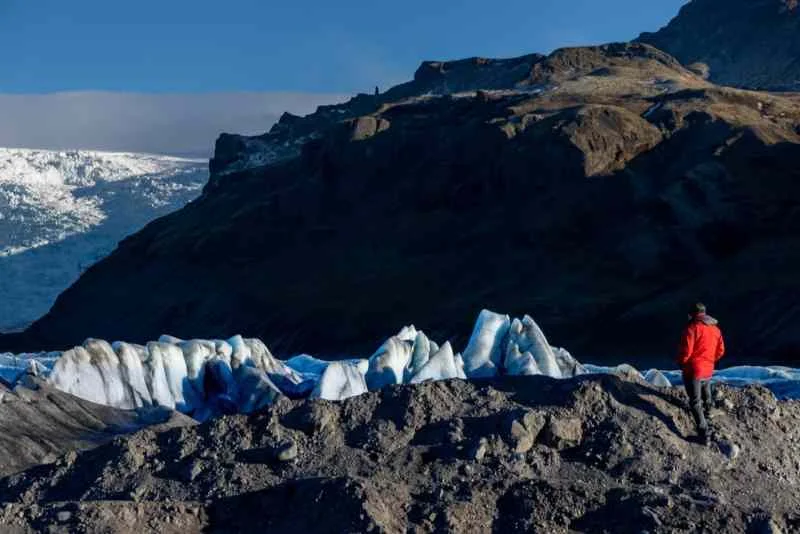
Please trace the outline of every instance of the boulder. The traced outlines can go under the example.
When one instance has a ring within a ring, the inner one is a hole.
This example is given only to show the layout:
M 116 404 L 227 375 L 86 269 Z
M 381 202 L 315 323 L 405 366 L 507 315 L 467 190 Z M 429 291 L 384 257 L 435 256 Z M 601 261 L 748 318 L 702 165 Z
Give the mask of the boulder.
M 561 450 L 574 447 L 580 444 L 583 434 L 582 423 L 580 419 L 572 418 L 550 417 L 544 428 L 541 438 L 544 444 L 556 449 Z

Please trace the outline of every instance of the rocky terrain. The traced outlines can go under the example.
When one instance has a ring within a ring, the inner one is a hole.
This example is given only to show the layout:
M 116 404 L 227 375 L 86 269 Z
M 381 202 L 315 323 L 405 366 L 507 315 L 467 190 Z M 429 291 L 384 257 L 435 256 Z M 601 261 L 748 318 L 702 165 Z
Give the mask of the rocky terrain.
M 798 361 L 800 196 L 800 95 L 751 92 L 714 85 L 663 52 L 641 43 L 611 45 L 559 50 L 548 56 L 422 64 L 413 81 L 376 96 L 361 95 L 345 105 L 323 107 L 306 119 L 286 115 L 269 134 L 253 138 L 225 135 L 218 142 L 210 181 L 198 201 L 149 225 L 88 271 L 20 338 L 0 338 L 0 350 L 65 349 L 89 336 L 144 342 L 166 332 L 182 337 L 221 337 L 233 331 L 261 338 L 280 355 L 304 349 L 325 357 L 369 351 L 388 332 L 415 319 L 435 337 L 459 343 L 477 311 L 485 307 L 535 315 L 553 340 L 587 360 L 670 366 L 686 303 L 705 298 L 730 338 L 730 362 L 789 363 Z
M 642 34 L 638 39 L 670 53 L 687 65 L 695 64 L 700 73 L 707 70 L 712 80 L 720 84 L 758 89 L 781 90 L 800 90 L 800 11 L 797 0 L 691 0 L 681 10 L 678 16 L 659 32 Z
M 157 407 L 150 407 L 137 410 L 122 410 L 86 401 L 51 387 L 42 379 L 27 375 L 13 388 L 0 378 L 0 472 L 3 476 L 37 464 L 53 462 L 56 458 L 68 452 L 91 448 L 111 440 L 116 436 L 128 434 L 146 426 L 156 430 L 195 423 L 192 419 L 168 409 Z
M 509 377 L 473 382 L 454 380 L 388 388 L 341 402 L 281 399 L 274 405 L 250 416 L 227 416 L 202 424 L 163 430 L 151 429 L 117 438 L 88 452 L 64 454 L 53 462 L 0 478 L 0 525 L 5 532 L 331 532 L 459 532 L 482 533 L 519 532 L 796 532 L 800 527 L 800 464 L 794 451 L 800 443 L 800 405 L 795 401 L 777 401 L 765 388 L 717 388 L 716 438 L 708 447 L 695 442 L 683 392 L 610 376 L 588 376 L 560 381 L 542 377 Z

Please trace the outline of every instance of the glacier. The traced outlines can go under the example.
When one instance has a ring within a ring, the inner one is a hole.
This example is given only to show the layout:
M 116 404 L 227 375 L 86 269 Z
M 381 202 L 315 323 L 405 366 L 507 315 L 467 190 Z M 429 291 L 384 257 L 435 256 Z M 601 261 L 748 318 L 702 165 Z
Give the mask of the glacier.
M 500 375 L 539 375 L 562 379 L 587 374 L 612 374 L 662 387 L 681 384 L 680 371 L 650 369 L 643 373 L 627 364 L 610 367 L 581 363 L 565 349 L 551 346 L 541 329 L 529 315 L 520 319 L 484 310 L 480 314 L 463 355 L 455 352 L 449 340 L 441 345 L 413 326 L 404 327 L 399 333 L 387 339 L 370 357 L 328 361 L 304 354 L 284 360 L 275 357 L 261 340 L 235 336 L 225 340 L 183 340 L 167 335 L 145 345 L 89 339 L 80 346 L 61 352 L 17 354 L 0 354 L 0 379 L 7 388 L 12 388 L 29 374 L 41 376 L 53 387 L 87 400 L 121 409 L 133 409 L 157 406 L 176 410 L 202 421 L 219 414 L 251 413 L 271 404 L 281 397 L 300 398 L 306 397 L 338 401 L 396 384 L 415 384 L 432 380 L 491 378 Z M 763 384 L 780 398 L 800 398 L 800 369 L 752 366 L 723 369 L 716 372 L 714 380 L 734 385 Z
M 199 195 L 208 178 L 207 161 L 155 155 L 88 151 L 56 151 L 0 148 L 0 294 L 4 300 L 0 312 L 0 332 L 19 331 L 47 312 L 58 295 L 76 280 L 85 269 L 110 253 L 119 241 L 154 219 L 179 208 Z

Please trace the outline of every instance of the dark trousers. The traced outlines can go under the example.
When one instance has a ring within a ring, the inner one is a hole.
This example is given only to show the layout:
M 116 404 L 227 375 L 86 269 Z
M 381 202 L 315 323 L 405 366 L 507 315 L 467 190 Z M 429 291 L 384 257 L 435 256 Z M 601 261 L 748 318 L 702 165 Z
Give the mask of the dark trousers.
M 710 380 L 698 380 L 685 380 L 684 383 L 689 399 L 689 406 L 699 431 L 704 432 L 708 431 L 708 419 L 712 406 L 712 393 Z

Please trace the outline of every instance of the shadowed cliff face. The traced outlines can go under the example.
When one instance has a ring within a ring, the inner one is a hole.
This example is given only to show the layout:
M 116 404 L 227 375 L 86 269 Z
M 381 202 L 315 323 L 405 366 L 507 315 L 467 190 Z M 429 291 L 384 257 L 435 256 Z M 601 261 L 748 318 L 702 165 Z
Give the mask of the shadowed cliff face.
M 27 349 L 70 346 L 90 336 L 137 341 L 168 333 L 183 337 L 245 335 L 261 337 L 282 354 L 301 348 L 327 356 L 371 349 L 386 331 L 413 322 L 440 339 L 468 330 L 473 316 L 484 307 L 534 315 L 554 341 L 588 360 L 670 361 L 688 302 L 704 298 L 727 330 L 732 357 L 748 360 L 793 359 L 800 345 L 800 281 L 796 275 L 800 262 L 800 136 L 800 98 L 716 87 L 681 67 L 673 58 L 645 45 L 619 45 L 558 51 L 546 58 L 535 56 L 501 62 L 474 60 L 454 66 L 423 66 L 415 81 L 378 96 L 361 96 L 344 105 L 323 108 L 309 118 L 286 117 L 268 134 L 255 138 L 222 136 L 212 167 L 213 175 L 201 198 L 122 242 L 113 254 L 92 268 L 17 343 Z M 457 76 L 461 94 L 436 94 L 451 76 Z M 468 91 L 470 67 L 478 86 L 496 81 L 492 91 Z
M 800 86 L 800 63 L 797 59 L 800 54 L 800 14 L 797 0 L 691 0 L 666 27 L 655 33 L 644 33 L 638 39 L 670 53 L 686 65 L 701 62 L 709 65 L 711 79 L 720 84 L 758 89 L 783 90 L 797 90 Z

